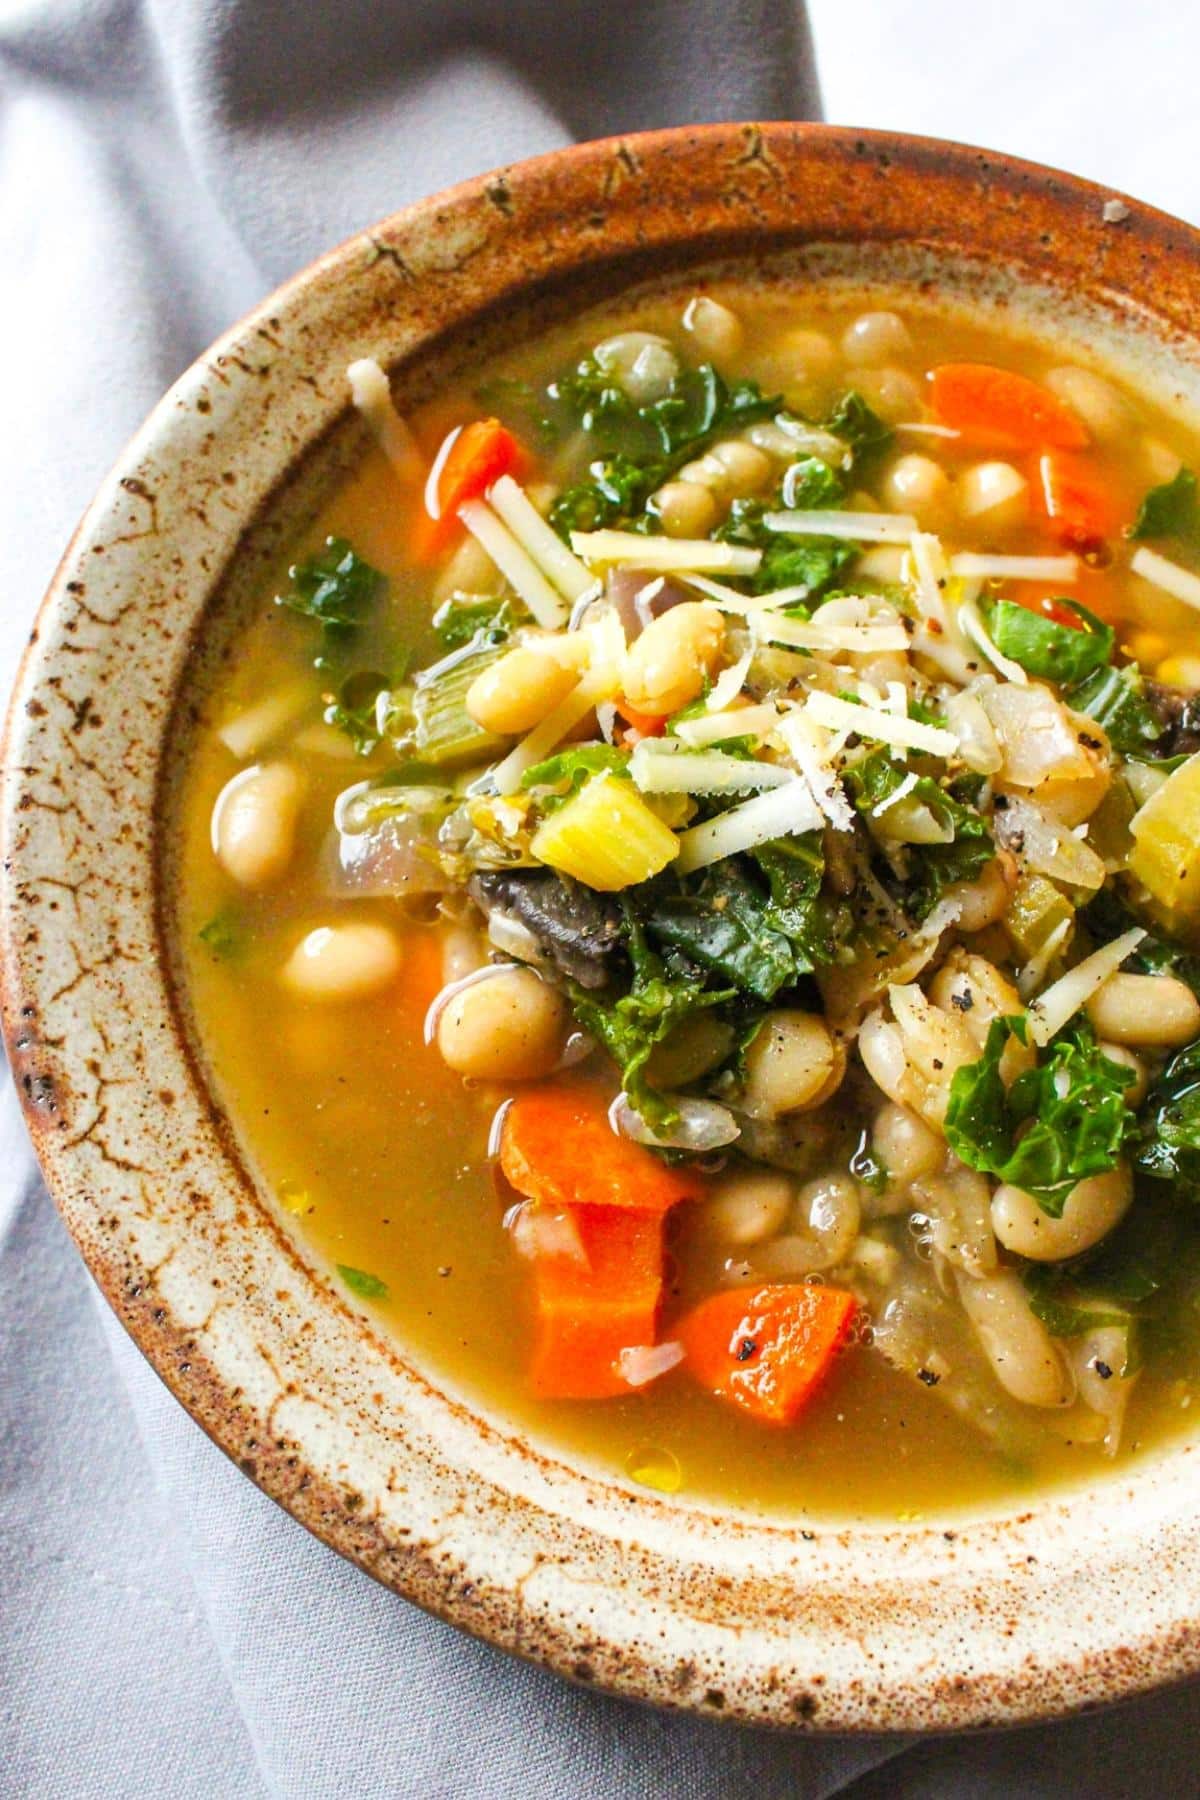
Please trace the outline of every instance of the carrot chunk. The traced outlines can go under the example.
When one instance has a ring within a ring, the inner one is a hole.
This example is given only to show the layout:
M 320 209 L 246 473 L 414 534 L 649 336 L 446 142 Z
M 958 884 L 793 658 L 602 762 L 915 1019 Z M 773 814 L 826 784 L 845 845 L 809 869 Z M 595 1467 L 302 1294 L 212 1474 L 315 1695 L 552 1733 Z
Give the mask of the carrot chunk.
M 983 364 L 943 364 L 932 370 L 931 399 L 937 421 L 962 433 L 970 442 L 995 449 L 1083 449 L 1089 442 L 1088 432 L 1078 417 L 1050 391 L 1034 381 L 1005 369 Z
M 402 960 L 396 988 L 403 1017 L 420 1022 L 445 983 L 440 935 L 428 929 L 417 929 L 408 934 L 404 940 Z
M 1093 548 L 1116 534 L 1128 512 L 1125 497 L 1103 478 L 1090 459 L 1062 451 L 1042 454 L 1039 467 L 1045 512 L 1055 537 L 1066 546 L 1083 550 Z
M 799 1284 L 766 1286 L 757 1290 L 728 1290 L 703 1301 L 686 1316 L 675 1332 L 684 1347 L 687 1365 L 703 1386 L 762 1421 L 782 1425 L 793 1421 L 831 1367 L 853 1324 L 858 1304 L 853 1294 L 833 1287 Z
M 614 1133 L 602 1102 L 585 1090 L 551 1085 L 525 1091 L 514 1100 L 505 1115 L 501 1136 L 500 1161 L 504 1175 L 517 1191 L 545 1205 L 626 1208 L 657 1215 L 701 1191 L 701 1179 L 685 1169 L 670 1168 L 647 1149 Z
M 437 517 L 424 517 L 417 526 L 415 547 L 418 558 L 425 561 L 443 551 L 462 529 L 456 513 L 467 500 L 481 498 L 503 474 L 520 475 L 528 462 L 520 443 L 498 420 L 491 418 L 472 422 L 459 431 L 443 463 L 437 481 Z
M 667 715 L 652 715 L 643 713 L 632 707 L 622 695 L 616 702 L 616 711 L 629 727 L 642 737 L 657 737 L 665 733 Z
M 654 1343 L 662 1284 L 663 1214 L 625 1208 L 585 1205 L 568 1209 L 582 1254 L 538 1257 L 534 1264 L 537 1329 L 530 1371 L 532 1390 L 543 1398 L 584 1399 L 630 1393 L 629 1387 L 616 1370 L 620 1350 Z

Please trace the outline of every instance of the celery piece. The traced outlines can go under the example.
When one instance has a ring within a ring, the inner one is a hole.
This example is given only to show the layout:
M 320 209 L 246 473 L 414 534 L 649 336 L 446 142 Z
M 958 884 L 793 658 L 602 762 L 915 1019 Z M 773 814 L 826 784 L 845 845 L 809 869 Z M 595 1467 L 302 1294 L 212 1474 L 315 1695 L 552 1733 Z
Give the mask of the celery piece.
M 647 805 L 630 783 L 605 772 L 593 776 L 580 791 L 543 822 L 532 839 L 531 852 L 538 860 L 599 891 L 617 891 L 649 879 L 673 861 L 678 852 L 678 839 Z
M 476 724 L 465 709 L 466 694 L 479 674 L 504 652 L 493 647 L 457 652 L 418 676 L 412 702 L 415 725 L 413 748 L 419 760 L 441 767 L 474 763 L 503 750 L 506 742 Z
M 1003 922 L 1006 930 L 1022 960 L 1028 961 L 1039 953 L 1053 934 L 1062 924 L 1073 920 L 1075 908 L 1052 882 L 1040 874 L 1032 874 L 1022 878 L 1014 892 Z
M 1171 921 L 1193 925 L 1200 916 L 1200 752 L 1177 768 L 1135 814 L 1129 827 L 1134 841 L 1127 867 Z

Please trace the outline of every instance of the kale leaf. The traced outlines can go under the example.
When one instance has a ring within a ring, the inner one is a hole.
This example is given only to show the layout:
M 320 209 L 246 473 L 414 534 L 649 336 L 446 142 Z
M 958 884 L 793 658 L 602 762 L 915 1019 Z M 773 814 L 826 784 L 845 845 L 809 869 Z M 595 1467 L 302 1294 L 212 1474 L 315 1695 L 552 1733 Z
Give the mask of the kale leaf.
M 654 1130 L 668 1128 L 677 1122 L 679 1112 L 649 1081 L 644 1070 L 653 1050 L 685 1020 L 735 998 L 735 989 L 707 990 L 702 976 L 678 962 L 670 964 L 648 947 L 642 926 L 628 901 L 624 906 L 627 949 L 633 973 L 631 982 L 623 989 L 612 986 L 598 992 L 568 980 L 567 989 L 578 1023 L 603 1045 L 620 1069 L 623 1088 L 630 1102 Z
M 330 536 L 322 550 L 289 570 L 290 591 L 277 597 L 276 604 L 316 621 L 321 627 L 321 646 L 314 665 L 326 669 L 332 650 L 348 641 L 386 590 L 386 577 L 360 557 L 345 539 Z
M 773 531 L 763 524 L 764 515 L 779 508 L 779 500 L 743 499 L 734 501 L 726 521 L 714 535 L 720 541 L 762 549 L 762 561 L 749 582 L 753 592 L 771 592 L 784 587 L 797 586 L 807 587 L 809 599 L 821 594 L 860 553 L 860 545 L 830 538 Z
M 604 770 L 622 777 L 628 773 L 629 757 L 627 751 L 605 744 L 588 744 L 567 749 L 533 766 L 524 773 L 521 784 L 523 789 L 553 790 L 538 795 L 538 804 L 544 813 L 556 810 L 578 791 L 592 775 Z
M 1151 538 L 1172 537 L 1194 548 L 1200 548 L 1200 498 L 1196 476 L 1186 468 L 1180 468 L 1172 480 L 1149 490 L 1142 501 L 1134 524 L 1128 534 L 1135 540 Z
M 1200 1039 L 1178 1051 L 1166 1065 L 1150 1091 L 1141 1113 L 1138 1146 L 1134 1156 L 1135 1165 L 1142 1174 L 1158 1181 L 1171 1181 L 1176 1194 L 1192 1202 L 1200 1201 Z
M 494 647 L 504 643 L 518 626 L 525 623 L 529 616 L 525 608 L 511 595 L 483 597 L 454 595 L 439 607 L 432 618 L 433 627 L 443 647 L 448 650 L 460 648 L 479 640 L 479 647 Z
M 1139 925 L 1146 933 L 1121 966 L 1129 971 L 1151 973 L 1170 972 L 1183 981 L 1200 997 L 1200 956 L 1149 929 L 1124 906 L 1109 885 L 1097 893 L 1080 916 L 1090 935 L 1099 943 L 1111 942 L 1135 925 Z
M 808 456 L 799 459 L 790 466 L 784 479 L 781 497 L 784 508 L 810 509 L 833 508 L 839 506 L 845 494 L 845 483 L 841 476 L 818 457 Z
M 1069 1193 L 1080 1180 L 1112 1169 L 1137 1122 L 1124 1099 L 1124 1090 L 1134 1079 L 1131 1071 L 1104 1056 L 1086 1019 L 1076 1020 L 1055 1037 L 1034 1066 L 1020 1073 L 1006 1090 L 999 1065 L 1010 1038 L 1027 1043 L 1027 1025 L 1023 1014 L 995 1019 L 990 1026 L 982 1058 L 955 1071 L 945 1121 L 946 1140 L 962 1162 L 1029 1191 L 1049 1216 L 1060 1217 Z
M 955 833 L 951 842 L 920 845 L 915 876 L 904 884 L 903 902 L 905 910 L 917 921 L 925 918 L 948 887 L 960 881 L 974 879 L 995 855 L 995 846 L 985 821 L 976 809 L 930 775 L 920 775 L 904 800 L 927 808 L 938 825 Z M 914 771 L 894 757 L 888 749 L 880 747 L 846 770 L 846 784 L 855 807 L 868 819 Z
M 1145 695 L 1143 677 L 1134 665 L 1110 666 L 1097 669 L 1066 691 L 1063 697 L 1072 709 L 1093 719 L 1105 733 L 1114 751 L 1125 756 L 1143 753 L 1162 736 L 1166 723 Z
M 857 391 L 848 391 L 822 423 L 822 428 L 843 441 L 850 452 L 852 470 L 857 473 L 861 465 L 887 448 L 893 440 L 894 433 L 875 413 Z
M 220 908 L 198 931 L 197 936 L 206 946 L 215 961 L 234 961 L 245 950 L 248 934 L 246 923 L 239 911 L 235 907 L 228 905 Z
M 999 600 L 990 607 L 987 616 L 988 629 L 998 649 L 1030 673 L 1061 684 L 1078 683 L 1108 664 L 1116 637 L 1113 629 L 1079 603 L 1063 598 L 1055 601 L 1055 605 L 1067 608 L 1080 619 L 1080 626 L 1069 626 L 1014 602 Z

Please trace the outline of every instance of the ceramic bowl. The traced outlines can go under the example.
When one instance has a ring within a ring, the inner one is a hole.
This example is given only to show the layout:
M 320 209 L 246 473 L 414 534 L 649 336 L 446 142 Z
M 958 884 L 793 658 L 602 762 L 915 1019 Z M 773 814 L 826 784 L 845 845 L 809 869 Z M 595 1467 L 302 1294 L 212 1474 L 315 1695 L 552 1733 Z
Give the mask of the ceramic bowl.
M 1052 1495 L 1009 1515 L 891 1526 L 805 1526 L 728 1514 L 598 1477 L 481 1413 L 429 1378 L 335 1288 L 278 1215 L 209 1088 L 179 991 L 162 900 L 174 753 L 186 730 L 188 667 L 220 634 L 241 583 L 284 538 L 336 463 L 355 452 L 343 370 L 358 355 L 376 355 L 404 382 L 582 302 L 701 264 L 787 259 L 806 279 L 881 278 L 1086 338 L 1172 406 L 1200 406 L 1200 235 L 1181 224 L 1063 175 L 942 143 L 780 123 L 688 129 L 583 146 L 492 174 L 404 211 L 319 260 L 235 327 L 166 394 L 104 484 L 67 552 L 36 621 L 9 715 L 4 763 L 4 1031 L 31 1132 L 53 1195 L 108 1302 L 178 1399 L 252 1480 L 318 1535 L 396 1591 L 459 1626 L 581 1681 L 680 1709 L 818 1730 L 951 1728 L 1032 1719 L 1113 1699 L 1190 1672 L 1200 1663 L 1200 1484 L 1193 1445 L 1120 1470 L 1092 1491 Z

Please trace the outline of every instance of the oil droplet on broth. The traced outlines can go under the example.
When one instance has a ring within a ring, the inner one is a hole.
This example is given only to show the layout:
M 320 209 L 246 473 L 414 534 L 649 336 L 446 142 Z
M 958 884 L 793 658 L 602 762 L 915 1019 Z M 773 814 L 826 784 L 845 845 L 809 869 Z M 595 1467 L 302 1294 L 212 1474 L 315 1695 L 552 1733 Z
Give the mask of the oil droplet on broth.
M 652 1446 L 642 1446 L 628 1453 L 625 1459 L 625 1471 L 632 1480 L 640 1485 L 666 1493 L 676 1493 L 682 1485 L 682 1468 L 677 1458 L 668 1450 Z
M 308 1189 L 296 1182 L 284 1181 L 280 1186 L 278 1192 L 279 1201 L 284 1210 L 293 1215 L 299 1216 L 310 1210 L 310 1197 Z

